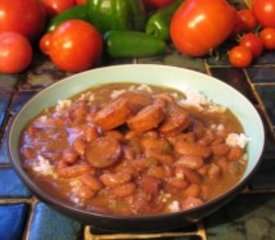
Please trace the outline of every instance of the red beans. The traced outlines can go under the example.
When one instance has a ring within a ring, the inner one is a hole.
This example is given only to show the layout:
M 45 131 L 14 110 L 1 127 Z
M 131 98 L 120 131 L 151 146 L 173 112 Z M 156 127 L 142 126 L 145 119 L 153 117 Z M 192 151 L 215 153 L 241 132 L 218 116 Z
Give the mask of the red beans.
M 59 191 L 61 196 L 89 210 L 106 214 L 131 215 L 140 215 L 164 213 L 175 211 L 182 211 L 199 206 L 224 191 L 235 182 L 239 180 L 245 167 L 239 160 L 244 157 L 245 150 L 238 147 L 231 147 L 226 144 L 226 137 L 232 132 L 237 133 L 242 132 L 238 122 L 230 112 L 220 113 L 212 113 L 209 119 L 207 112 L 180 106 L 177 92 L 158 88 L 152 88 L 151 92 L 144 90 L 136 90 L 131 86 L 117 89 L 117 85 L 110 85 L 85 93 L 46 111 L 28 126 L 22 137 L 24 146 L 20 149 L 26 169 L 31 169 L 30 174 L 42 182 L 47 182 L 45 189 L 54 189 Z M 43 166 L 50 171 L 42 174 L 37 170 Z M 221 131 L 216 127 L 224 123 Z M 31 167 L 39 165 L 36 169 Z

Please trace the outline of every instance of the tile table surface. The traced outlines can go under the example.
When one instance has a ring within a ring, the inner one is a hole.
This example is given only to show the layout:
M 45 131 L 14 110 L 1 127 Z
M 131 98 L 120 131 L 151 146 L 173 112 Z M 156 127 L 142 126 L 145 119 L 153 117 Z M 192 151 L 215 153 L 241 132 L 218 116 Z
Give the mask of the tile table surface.
M 104 60 L 97 67 L 110 65 L 130 63 L 134 64 L 147 63 L 170 65 L 195 70 L 215 77 L 232 86 L 245 95 L 258 110 L 265 124 L 266 134 L 266 144 L 262 163 L 249 183 L 247 188 L 231 202 L 210 216 L 192 226 L 163 234 L 161 239 L 170 239 L 183 240 L 187 239 L 216 240 L 240 240 L 244 239 L 251 240 L 275 240 L 275 100 L 275 52 L 266 52 L 251 66 L 245 69 L 238 69 L 231 67 L 226 56 L 222 54 L 218 59 L 214 57 L 198 58 L 194 59 L 179 53 L 171 46 L 165 55 L 151 58 L 126 59 L 120 60 Z M 27 100 L 46 87 L 71 74 L 60 71 L 44 56 L 36 54 L 32 65 L 25 73 L 18 75 L 0 75 L 0 240 L 15 240 L 19 239 L 42 240 L 79 240 L 108 239 L 120 239 L 121 236 L 126 239 L 156 238 L 160 235 L 143 235 L 135 236 L 123 235 L 110 235 L 62 215 L 49 207 L 34 196 L 16 175 L 9 163 L 7 144 L 8 130 L 14 116 L 21 108 Z M 234 0 L 235 4 L 241 4 L 239 0 Z

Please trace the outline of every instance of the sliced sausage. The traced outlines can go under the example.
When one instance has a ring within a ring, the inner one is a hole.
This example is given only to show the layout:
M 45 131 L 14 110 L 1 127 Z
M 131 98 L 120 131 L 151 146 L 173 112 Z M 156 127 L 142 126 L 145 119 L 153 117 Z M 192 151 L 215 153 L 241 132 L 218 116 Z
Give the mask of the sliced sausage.
M 119 160 L 122 152 L 122 149 L 119 142 L 113 137 L 109 136 L 103 136 L 105 137 L 100 137 L 96 139 L 87 145 L 85 151 L 85 156 L 87 160 L 90 165 L 96 168 L 104 168 L 108 167 L 112 165 Z
M 95 123 L 104 130 L 107 131 L 115 128 L 125 123 L 131 112 L 128 100 L 120 98 L 105 106 L 104 108 L 97 112 L 94 118 Z
M 210 156 L 211 152 L 211 148 L 209 147 L 194 143 L 178 142 L 174 144 L 175 148 L 175 149 L 179 154 L 186 155 L 198 156 L 199 157 L 206 158 Z
M 159 104 L 154 104 L 146 107 L 141 110 L 138 114 L 131 118 L 127 121 L 128 127 L 132 130 L 139 132 L 145 132 L 155 128 L 161 123 L 165 116 L 165 109 L 163 105 Z
M 152 104 L 152 100 L 151 96 L 147 93 L 136 91 L 135 92 L 131 91 L 132 92 L 125 92 L 125 93 L 120 95 L 119 98 L 128 100 L 131 111 L 135 114 L 143 108 L 151 104 Z
M 183 108 L 175 106 L 173 106 L 168 113 L 164 122 L 161 126 L 160 125 L 159 131 L 166 136 L 175 136 L 189 126 L 190 120 L 189 122 L 189 117 L 185 110 Z

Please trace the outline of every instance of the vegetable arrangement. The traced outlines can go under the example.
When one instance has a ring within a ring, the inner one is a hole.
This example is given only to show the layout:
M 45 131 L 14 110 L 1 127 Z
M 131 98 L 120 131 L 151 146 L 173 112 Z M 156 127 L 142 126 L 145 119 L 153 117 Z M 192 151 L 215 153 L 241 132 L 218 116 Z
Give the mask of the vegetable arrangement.
M 211 5 L 208 0 L 23 0 L 0 0 L 0 31 L 0 49 L 6 49 L 10 54 L 0 53 L 0 72 L 7 73 L 17 73 L 26 69 L 32 61 L 32 51 L 22 54 L 18 51 L 12 51 L 21 45 L 15 42 L 22 42 L 22 37 L 31 47 L 38 44 L 41 51 L 45 54 L 63 71 L 78 72 L 86 70 L 94 66 L 101 56 L 105 54 L 112 58 L 131 57 L 146 57 L 165 53 L 169 42 L 181 53 L 194 57 L 201 57 L 209 54 L 230 38 L 235 40 L 238 44 L 227 53 L 231 64 L 237 67 L 246 67 L 265 50 L 275 50 L 275 0 L 253 0 L 251 9 L 236 9 L 225 0 L 211 0 Z M 8 44 L 4 41 L 6 32 L 12 33 L 9 37 L 15 39 Z M 16 68 L 17 63 L 14 59 L 26 64 Z M 16 33 L 21 36 L 20 41 Z

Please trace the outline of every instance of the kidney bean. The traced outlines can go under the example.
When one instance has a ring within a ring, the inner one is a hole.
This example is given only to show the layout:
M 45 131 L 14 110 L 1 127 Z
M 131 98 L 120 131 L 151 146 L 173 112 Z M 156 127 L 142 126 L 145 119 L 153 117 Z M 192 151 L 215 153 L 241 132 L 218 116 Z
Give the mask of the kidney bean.
M 74 164 L 78 159 L 78 155 L 73 149 L 69 148 L 65 150 L 64 149 L 62 156 L 62 161 L 63 159 L 66 163 L 70 164 Z
M 119 172 L 117 173 L 104 173 L 100 176 L 100 180 L 104 183 L 105 186 L 112 188 L 114 188 L 118 186 L 129 182 L 131 179 L 132 178 L 130 174 L 128 174 L 125 172 Z
M 229 146 L 225 144 L 216 144 L 218 145 L 213 145 L 211 146 L 212 152 L 215 156 L 224 156 L 228 154 L 230 150 Z
M 90 166 L 89 166 L 85 164 L 79 165 L 81 164 L 77 165 L 76 165 L 63 168 L 59 168 L 58 173 L 59 176 L 63 178 L 72 178 L 79 177 L 79 176 L 89 172 L 91 170 Z
M 85 131 L 85 137 L 87 142 L 90 142 L 94 140 L 99 137 L 99 135 L 96 127 L 92 126 L 93 127 L 88 127 Z
M 133 149 L 129 146 L 123 146 L 123 155 L 126 160 L 131 160 L 135 159 L 135 155 L 136 155 Z
M 87 145 L 85 153 L 85 156 L 88 162 L 92 167 L 99 168 L 104 168 L 108 167 L 112 165 L 120 159 L 122 153 L 122 149 L 118 141 L 114 138 L 110 136 L 103 136 L 105 137 L 100 137 L 96 139 Z
M 195 198 L 199 197 L 200 193 L 201 193 L 201 189 L 200 185 L 196 184 L 190 184 L 186 190 L 185 189 L 185 193 L 184 191 L 185 196 L 190 197 L 197 197 Z
M 154 150 L 147 150 L 145 154 L 146 157 L 149 158 L 153 158 L 157 160 L 161 163 L 165 165 L 172 165 L 174 163 L 174 159 L 171 155 L 164 153 L 159 152 Z
M 173 178 L 169 178 L 167 182 L 167 183 L 173 187 L 175 187 L 175 188 L 183 190 L 187 188 L 189 185 L 188 181 L 187 181 L 184 179 L 179 178 L 175 177 L 171 177 Z
M 86 144 L 86 143 L 83 139 L 77 138 L 73 143 L 73 148 L 77 154 L 82 155 L 80 156 L 84 155 Z
M 78 197 L 84 200 L 88 200 L 92 198 L 95 194 L 95 192 L 85 185 L 81 185 L 77 190 L 76 193 Z
M 212 146 L 222 144 L 224 143 L 224 138 L 221 136 L 215 136 L 215 138 L 212 142 Z
M 136 115 L 128 120 L 127 123 L 128 127 L 132 130 L 139 132 L 145 132 L 154 128 L 158 127 L 159 123 L 164 119 L 165 115 L 164 107 L 162 105 L 158 104 L 154 104 L 148 106 L 144 108 Z
M 113 189 L 113 194 L 115 197 L 119 197 L 120 198 L 129 196 L 133 194 L 136 188 L 135 184 L 133 183 L 128 183 L 117 187 Z
M 36 157 L 36 153 L 35 152 L 32 148 L 28 147 L 23 147 L 25 148 L 21 149 L 21 153 L 25 159 L 30 160 L 34 159 Z
M 205 127 L 204 127 L 203 123 L 197 120 L 195 120 L 194 123 L 193 127 L 193 131 L 198 139 L 202 138 L 205 135 L 206 131 Z
M 176 165 L 182 166 L 187 168 L 195 170 L 200 168 L 202 167 L 204 162 L 202 158 L 197 156 L 187 155 L 185 156 L 181 156 L 177 162 L 176 161 Z
M 142 133 L 134 131 L 129 130 L 124 136 L 124 139 L 130 141 L 142 135 Z
M 240 159 L 244 153 L 243 149 L 242 149 L 239 147 L 232 147 L 229 152 L 228 157 L 227 155 L 228 160 L 232 161 L 236 161 Z
M 138 184 L 141 189 L 146 193 L 150 194 L 151 195 L 157 195 L 159 192 L 159 190 L 161 182 L 159 179 L 152 177 L 146 176 L 142 176 Z
M 160 166 L 154 166 L 150 168 L 149 168 L 147 172 L 147 175 L 153 177 L 163 180 L 168 177 L 169 177 L 169 173 L 164 167 Z
M 219 166 L 213 163 L 212 162 L 209 166 L 208 173 L 209 178 L 212 179 L 216 179 L 220 177 L 221 175 L 221 170 Z
M 186 198 L 185 200 L 181 201 L 180 206 L 181 210 L 186 210 L 194 208 L 199 206 L 203 204 L 204 203 L 200 198 L 189 196 L 191 197 Z
M 222 172 L 222 173 L 226 174 L 224 173 L 228 173 L 228 161 L 226 157 L 222 157 L 217 159 L 216 158 L 215 162 L 220 168 Z
M 106 136 L 110 136 L 114 138 L 119 141 L 121 141 L 125 138 L 124 137 L 119 131 L 111 130 L 113 131 L 109 131 L 105 133 Z
M 155 150 L 159 152 L 170 152 L 172 148 L 168 141 L 164 139 L 161 139 L 153 137 L 144 137 L 140 139 L 140 144 L 145 151 L 148 150 Z
M 118 99 L 106 105 L 104 108 L 97 112 L 94 118 L 95 123 L 99 126 L 105 131 L 107 131 L 115 128 L 125 123 L 130 115 L 132 113 L 131 112 L 128 99 L 118 98 Z
M 206 158 L 210 156 L 211 152 L 211 148 L 204 146 L 203 146 L 199 144 L 193 143 L 177 142 L 175 145 L 175 149 L 179 154 L 186 155 L 198 156 L 199 157 Z
M 200 175 L 199 175 L 197 171 L 189 169 L 185 167 L 177 167 L 176 170 L 176 175 L 180 174 L 178 173 L 183 173 L 185 179 L 189 181 L 191 183 L 197 184 L 201 184 L 202 183 L 202 179 Z
M 99 179 L 94 176 L 91 176 L 91 174 L 85 174 L 79 177 L 79 178 L 82 183 L 83 183 L 92 190 L 96 192 L 103 188 L 103 185 Z
M 197 170 L 198 173 L 202 176 L 206 176 L 208 172 L 208 167 L 205 165 L 204 165 L 198 169 Z

